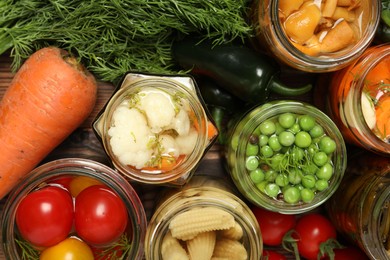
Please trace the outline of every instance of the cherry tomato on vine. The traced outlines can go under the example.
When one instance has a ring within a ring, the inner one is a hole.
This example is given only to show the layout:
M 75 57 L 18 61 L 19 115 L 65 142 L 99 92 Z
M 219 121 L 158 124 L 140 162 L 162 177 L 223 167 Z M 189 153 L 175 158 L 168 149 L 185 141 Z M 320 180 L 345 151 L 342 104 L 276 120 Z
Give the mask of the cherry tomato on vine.
M 299 254 L 303 257 L 307 259 L 317 259 L 321 255 L 320 251 L 320 247 L 327 244 L 331 246 L 332 242 L 336 241 L 336 229 L 327 217 L 318 213 L 309 213 L 304 215 L 298 219 L 292 236 L 297 239 L 297 243 Z M 333 250 L 332 246 L 329 250 Z
M 284 255 L 278 252 L 274 251 L 275 250 L 264 249 L 262 255 L 262 260 L 287 260 L 287 257 Z
M 93 245 L 105 245 L 116 241 L 125 231 L 128 221 L 128 217 L 125 204 L 117 194 L 107 187 L 102 185 L 96 185 L 87 188 L 80 192 L 75 201 L 75 229 L 80 238 L 86 242 Z
M 43 250 L 40 256 L 40 260 L 70 260 L 68 259 L 75 260 L 94 260 L 94 257 L 91 248 L 84 242 L 74 237 L 70 237 L 51 247 L 47 248 Z
M 259 224 L 262 236 L 263 242 L 266 245 L 272 246 L 276 246 L 281 244 L 284 235 L 295 226 L 296 222 L 296 215 L 288 215 L 270 211 L 259 207 L 252 207 L 252 211 L 254 214 Z
M 62 188 L 55 186 L 47 186 L 45 187 L 27 194 L 21 201 L 16 210 L 16 224 L 22 237 L 33 245 L 39 247 L 48 247 L 58 243 L 67 237 L 72 227 L 73 221 L 73 201 L 68 191 Z

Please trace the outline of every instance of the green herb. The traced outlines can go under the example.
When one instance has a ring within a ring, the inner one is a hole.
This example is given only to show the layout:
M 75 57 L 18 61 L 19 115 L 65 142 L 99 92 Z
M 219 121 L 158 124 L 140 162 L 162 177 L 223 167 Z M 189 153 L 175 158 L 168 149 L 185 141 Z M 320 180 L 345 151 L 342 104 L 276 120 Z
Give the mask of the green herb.
M 381 14 L 381 18 L 384 23 L 389 27 L 390 27 L 390 0 L 382 0 L 381 3 L 382 7 Z
M 93 1 L 71 0 L 21 0 L 17 1 L 3 0 L 0 4 L 1 11 L 0 22 L 0 55 L 9 49 L 13 59 L 12 70 L 18 69 L 22 62 L 36 50 L 45 46 L 54 45 L 75 53 L 88 69 L 95 73 L 100 80 L 114 81 L 130 70 L 158 73 L 168 73 L 175 72 L 171 51 L 171 46 L 174 41 L 188 35 L 196 35 L 203 39 L 210 39 L 216 44 L 241 39 L 242 41 L 253 33 L 253 28 L 246 21 L 249 0 L 121 0 L 101 0 Z
M 18 246 L 20 247 L 21 251 L 21 259 L 26 260 L 35 260 L 39 259 L 39 251 L 33 248 L 31 244 L 25 240 L 21 239 L 16 239 L 15 241 Z

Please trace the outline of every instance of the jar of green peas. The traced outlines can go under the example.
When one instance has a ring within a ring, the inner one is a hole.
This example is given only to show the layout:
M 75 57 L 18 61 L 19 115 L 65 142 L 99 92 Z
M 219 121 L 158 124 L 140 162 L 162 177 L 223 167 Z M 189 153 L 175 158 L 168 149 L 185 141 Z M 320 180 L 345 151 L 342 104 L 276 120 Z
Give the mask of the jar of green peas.
M 331 119 L 321 111 L 312 105 L 297 101 L 280 100 L 270 102 L 256 107 L 247 112 L 239 118 L 230 130 L 225 152 L 227 168 L 237 188 L 251 203 L 269 210 L 289 214 L 296 214 L 306 212 L 319 206 L 332 196 L 340 184 L 346 168 L 346 146 L 340 131 Z

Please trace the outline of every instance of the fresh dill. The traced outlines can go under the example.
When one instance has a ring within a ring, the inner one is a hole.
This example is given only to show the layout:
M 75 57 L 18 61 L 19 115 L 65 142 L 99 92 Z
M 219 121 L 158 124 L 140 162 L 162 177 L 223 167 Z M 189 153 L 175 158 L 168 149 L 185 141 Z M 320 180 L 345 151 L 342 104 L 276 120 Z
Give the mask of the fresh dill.
M 2 0 L 0 6 L 2 11 L 0 15 L 0 55 L 8 50 L 13 60 L 12 69 L 17 70 L 25 59 L 38 49 L 50 45 L 55 45 L 71 52 L 78 56 L 85 66 L 101 80 L 115 82 L 128 71 L 133 71 L 157 73 L 177 73 L 171 54 L 172 43 L 184 36 L 195 35 L 201 39 L 210 39 L 216 44 L 236 40 L 243 40 L 253 34 L 253 28 L 246 20 L 250 0 L 114 0 L 99 0 L 93 1 L 71 0 Z

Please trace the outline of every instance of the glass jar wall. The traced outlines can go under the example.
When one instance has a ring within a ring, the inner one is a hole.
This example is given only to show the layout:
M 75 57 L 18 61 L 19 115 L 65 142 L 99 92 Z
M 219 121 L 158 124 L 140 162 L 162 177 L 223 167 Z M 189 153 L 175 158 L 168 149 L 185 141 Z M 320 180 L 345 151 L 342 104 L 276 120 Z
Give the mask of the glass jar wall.
M 343 180 L 339 188 L 326 204 L 326 208 L 331 220 L 340 234 L 352 243 L 358 245 L 372 259 L 388 259 L 390 256 L 390 213 L 389 209 L 390 201 L 390 158 L 380 156 L 366 151 L 362 151 L 349 158 L 349 163 Z

